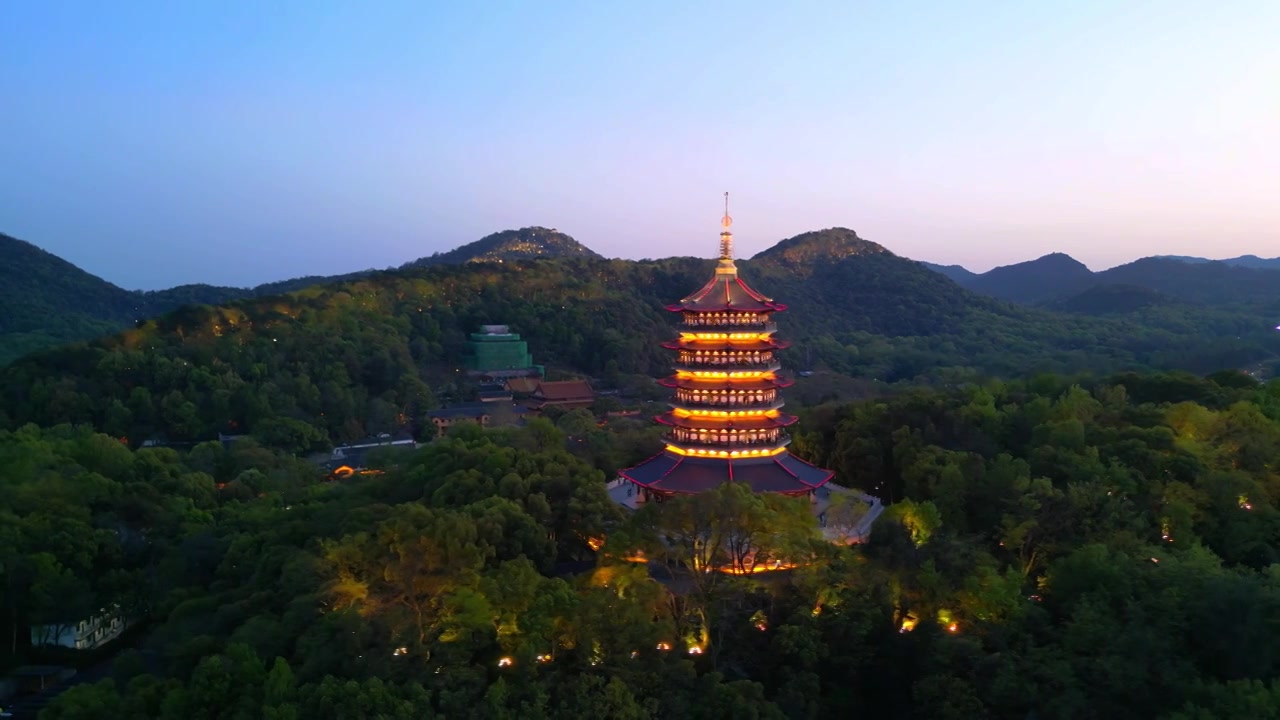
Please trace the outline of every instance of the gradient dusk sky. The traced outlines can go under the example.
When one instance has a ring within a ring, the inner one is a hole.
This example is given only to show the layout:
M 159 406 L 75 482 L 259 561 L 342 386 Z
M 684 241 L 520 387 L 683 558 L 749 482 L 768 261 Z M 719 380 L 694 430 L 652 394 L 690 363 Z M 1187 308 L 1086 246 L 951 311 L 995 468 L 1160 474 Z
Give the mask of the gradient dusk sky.
M 11 0 L 0 4 L 0 232 L 20 236 L 124 287 L 152 289 L 195 281 L 236 285 L 394 265 L 512 227 L 555 226 L 605 255 L 633 258 L 715 253 L 722 191 L 732 191 L 738 253 L 748 256 L 799 232 L 843 225 L 903 256 L 982 269 L 1062 250 L 1098 269 L 1150 254 L 1280 255 L 1280 0 L 1117 0 L 806 2 L 321 2 L 90 2 Z

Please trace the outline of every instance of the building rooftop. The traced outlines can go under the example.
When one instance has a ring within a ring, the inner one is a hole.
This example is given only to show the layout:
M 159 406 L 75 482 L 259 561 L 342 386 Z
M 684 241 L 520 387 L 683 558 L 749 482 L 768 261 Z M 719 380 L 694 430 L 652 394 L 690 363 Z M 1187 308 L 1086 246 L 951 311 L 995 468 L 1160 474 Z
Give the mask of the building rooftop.
M 512 393 L 529 394 L 535 392 L 538 386 L 541 381 L 536 377 L 516 377 L 508 379 L 505 384 L 507 389 Z
M 550 401 L 565 400 L 574 400 L 594 397 L 594 392 L 589 382 L 582 380 L 570 380 L 566 381 L 541 381 L 534 392 L 539 398 Z

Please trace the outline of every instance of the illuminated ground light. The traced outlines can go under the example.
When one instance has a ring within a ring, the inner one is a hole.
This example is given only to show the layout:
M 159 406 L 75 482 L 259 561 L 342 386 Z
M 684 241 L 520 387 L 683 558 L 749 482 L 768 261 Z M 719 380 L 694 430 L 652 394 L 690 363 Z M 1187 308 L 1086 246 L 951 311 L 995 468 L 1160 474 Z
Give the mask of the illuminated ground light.
M 510 657 L 501 657 L 497 663 L 499 667 L 508 667 L 513 665 L 513 659 Z
M 947 631 L 954 633 L 958 632 L 958 624 L 952 621 L 947 627 Z
M 783 563 L 779 560 L 771 563 L 754 566 L 748 569 L 734 566 L 718 568 L 720 572 L 733 575 L 747 575 L 795 569 L 799 565 L 792 563 Z
M 552 661 L 552 656 L 545 654 L 541 654 L 536 656 L 537 662 L 542 663 L 546 663 Z
M 393 656 L 400 656 L 407 655 L 408 651 L 407 647 L 399 647 L 393 651 Z
M 660 651 L 669 651 L 671 648 L 670 644 L 664 642 L 660 642 L 656 644 L 656 649 Z
M 703 649 L 699 646 L 696 645 L 689 647 L 688 652 L 691 655 L 699 655 L 703 653 Z

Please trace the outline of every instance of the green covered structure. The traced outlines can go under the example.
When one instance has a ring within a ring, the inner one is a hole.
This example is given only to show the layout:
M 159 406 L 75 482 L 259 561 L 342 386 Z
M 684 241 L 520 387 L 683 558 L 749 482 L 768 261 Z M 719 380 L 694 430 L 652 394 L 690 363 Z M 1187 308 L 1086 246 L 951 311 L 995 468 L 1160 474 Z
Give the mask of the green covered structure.
M 480 332 L 470 334 L 470 353 L 466 360 L 466 366 L 469 372 L 473 374 L 494 377 L 516 377 L 532 375 L 542 375 L 543 368 L 534 364 L 526 342 L 518 334 L 510 332 L 509 327 L 504 325 L 486 325 L 481 327 Z

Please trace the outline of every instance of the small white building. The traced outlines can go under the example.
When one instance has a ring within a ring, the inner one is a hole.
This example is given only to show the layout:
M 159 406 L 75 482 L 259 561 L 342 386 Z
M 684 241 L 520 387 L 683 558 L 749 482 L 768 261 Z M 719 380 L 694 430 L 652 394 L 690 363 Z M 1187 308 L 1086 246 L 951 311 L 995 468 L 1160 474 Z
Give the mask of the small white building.
M 36 625 L 31 628 L 31 641 L 33 646 L 59 646 L 71 649 L 88 650 L 101 646 L 115 639 L 128 627 L 128 623 L 117 609 L 103 609 L 96 616 L 76 622 L 59 624 Z

